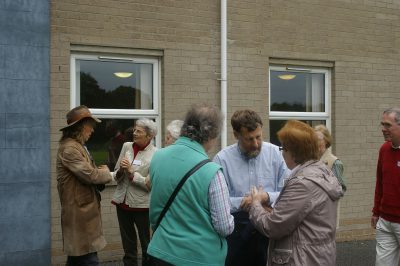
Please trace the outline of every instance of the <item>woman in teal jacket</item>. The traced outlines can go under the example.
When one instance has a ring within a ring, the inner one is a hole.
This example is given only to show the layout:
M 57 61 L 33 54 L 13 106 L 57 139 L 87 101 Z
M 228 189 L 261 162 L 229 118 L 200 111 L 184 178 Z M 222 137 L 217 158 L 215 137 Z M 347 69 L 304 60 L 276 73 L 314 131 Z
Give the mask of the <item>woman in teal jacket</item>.
M 207 152 L 214 146 L 220 131 L 222 117 L 218 109 L 208 106 L 194 106 L 187 114 L 182 129 L 180 138 L 173 144 L 156 152 L 150 166 L 150 175 L 152 187 L 150 201 L 150 220 L 154 233 L 147 251 L 156 265 L 224 265 L 227 249 L 225 237 L 231 233 L 234 227 L 233 218 L 230 214 L 230 208 L 228 190 L 220 165 L 210 162 L 206 164 L 188 178 L 172 203 L 158 227 L 154 228 L 158 218 L 170 196 L 183 176 L 198 163 L 208 158 Z

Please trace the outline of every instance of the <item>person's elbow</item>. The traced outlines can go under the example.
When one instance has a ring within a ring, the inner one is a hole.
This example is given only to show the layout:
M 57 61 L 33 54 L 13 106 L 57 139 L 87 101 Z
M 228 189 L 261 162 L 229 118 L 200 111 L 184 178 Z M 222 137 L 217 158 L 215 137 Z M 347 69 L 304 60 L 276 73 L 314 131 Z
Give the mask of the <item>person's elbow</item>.
M 233 232 L 234 228 L 234 219 L 232 215 L 230 215 L 230 218 L 228 222 L 227 226 L 220 225 L 216 225 L 215 224 L 214 229 L 218 234 L 218 235 L 222 237 L 226 237 L 230 235 Z
M 218 231 L 218 230 L 216 231 L 219 236 L 225 238 L 230 235 L 233 231 L 233 229 L 231 230 L 224 230 Z

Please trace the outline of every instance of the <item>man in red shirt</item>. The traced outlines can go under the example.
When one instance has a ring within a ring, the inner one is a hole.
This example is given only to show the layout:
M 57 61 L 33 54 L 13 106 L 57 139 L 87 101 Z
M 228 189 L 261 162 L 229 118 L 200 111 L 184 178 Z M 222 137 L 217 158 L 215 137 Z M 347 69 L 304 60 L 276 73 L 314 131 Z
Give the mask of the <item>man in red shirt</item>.
M 375 195 L 373 213 L 371 220 L 371 226 L 376 229 L 376 266 L 391 265 L 398 265 L 400 258 L 400 245 L 398 241 L 400 238 L 400 150 L 400 108 L 391 108 L 384 111 L 381 120 L 381 127 L 385 142 L 380 148 L 377 166 Z

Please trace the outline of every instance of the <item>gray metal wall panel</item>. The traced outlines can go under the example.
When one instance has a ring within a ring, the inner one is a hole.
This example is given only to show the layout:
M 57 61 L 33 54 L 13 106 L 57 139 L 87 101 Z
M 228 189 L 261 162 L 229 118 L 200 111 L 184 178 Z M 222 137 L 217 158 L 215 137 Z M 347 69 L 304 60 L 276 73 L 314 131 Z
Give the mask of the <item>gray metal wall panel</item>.
M 0 93 L 5 97 L 1 97 L 0 102 L 0 112 L 6 112 L 5 109 L 9 113 L 20 113 L 22 105 L 25 113 L 37 115 L 37 114 L 46 114 L 48 111 L 48 104 L 49 100 L 48 98 L 49 82 L 46 80 L 17 80 L 8 79 L 3 82 L 0 79 L 0 84 L 3 88 L 0 88 Z M 41 119 L 40 115 L 37 117 L 32 117 L 32 119 L 37 120 Z
M 2 113 L 0 110 L 0 150 L 5 148 L 5 113 Z M 0 98 L 0 106 L 2 105 L 1 96 Z M 0 95 L 2 95 L 1 91 L 0 90 Z M 0 88 L 1 86 L 1 80 L 0 82 Z M 0 168 L 1 170 L 1 166 Z
M 31 1 L 27 0 L 5 0 L 0 2 L 0 155 L 0 227 L 2 231 L 0 235 L 0 265 L 50 265 L 51 232 L 50 225 L 50 147 L 49 110 L 49 81 L 50 77 L 49 58 L 50 47 L 49 40 L 49 0 L 43 0 Z

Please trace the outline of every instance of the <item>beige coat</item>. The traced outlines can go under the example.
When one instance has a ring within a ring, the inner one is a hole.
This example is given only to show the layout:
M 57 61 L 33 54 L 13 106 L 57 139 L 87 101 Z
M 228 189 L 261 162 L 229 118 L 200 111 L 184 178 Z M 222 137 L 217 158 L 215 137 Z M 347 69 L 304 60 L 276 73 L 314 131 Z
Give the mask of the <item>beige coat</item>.
M 293 170 L 279 196 L 272 212 L 268 212 L 258 203 L 252 205 L 250 209 L 250 218 L 257 230 L 270 238 L 268 258 L 268 266 L 279 265 L 305 265 L 336 266 L 336 246 L 335 242 L 336 222 L 336 212 L 338 200 L 342 195 L 342 189 L 336 178 L 331 171 L 321 161 L 310 161 L 299 166 Z
M 104 248 L 106 243 L 102 230 L 102 224 L 100 208 L 100 195 L 96 188 L 95 184 L 102 184 L 110 182 L 112 179 L 110 172 L 106 169 L 99 170 L 92 161 L 84 147 L 78 141 L 71 139 L 66 139 L 60 142 L 57 158 L 56 167 L 58 186 L 57 185 L 61 204 L 61 220 L 64 250 L 65 253 L 70 256 L 79 256 L 98 251 Z
M 146 186 L 146 182 L 149 177 L 149 169 L 151 160 L 157 148 L 151 142 L 143 151 L 139 151 L 134 161 L 133 158 L 133 142 L 126 142 L 123 146 L 118 160 L 115 167 L 114 176 L 117 182 L 117 187 L 112 199 L 112 201 L 118 204 L 123 203 L 126 197 L 126 204 L 132 208 L 149 208 L 149 192 Z M 119 169 L 120 163 L 125 156 L 132 164 L 134 168 L 134 174 L 132 182 L 129 178 L 129 174 L 126 170 L 120 178 L 116 178 L 116 174 Z

